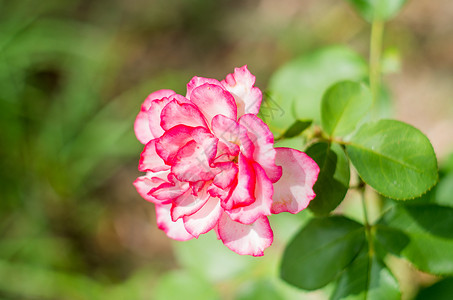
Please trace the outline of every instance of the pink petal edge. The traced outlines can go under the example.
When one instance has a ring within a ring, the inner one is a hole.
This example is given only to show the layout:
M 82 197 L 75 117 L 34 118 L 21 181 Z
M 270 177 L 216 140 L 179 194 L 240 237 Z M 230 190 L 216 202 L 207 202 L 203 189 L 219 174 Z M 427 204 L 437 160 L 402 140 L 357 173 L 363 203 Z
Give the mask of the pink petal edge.
M 223 210 L 220 205 L 220 201 L 218 198 L 210 197 L 203 207 L 193 214 L 189 216 L 184 216 L 183 220 L 185 228 L 190 234 L 197 238 L 202 234 L 206 233 L 212 229 L 216 226 L 221 215 Z
M 274 215 L 283 212 L 288 212 L 295 214 L 306 208 L 311 200 L 315 199 L 315 194 L 313 190 L 313 186 L 317 179 L 319 172 L 319 168 L 315 161 L 304 153 L 294 149 L 288 148 L 276 148 L 276 164 L 282 166 L 283 172 L 281 178 L 274 185 L 274 189 L 273 202 L 271 210 Z
M 162 110 L 161 114 L 160 123 L 161 127 L 165 130 L 168 130 L 177 125 L 183 125 L 187 126 L 196 127 L 201 126 L 206 128 L 208 127 L 204 118 L 201 112 L 196 106 L 189 103 L 181 103 L 176 100 L 173 100 L 166 105 Z
M 225 212 L 221 217 L 218 223 L 217 232 L 218 236 L 229 249 L 241 255 L 263 256 L 264 250 L 272 244 L 273 240 L 273 233 L 269 223 L 268 218 L 264 216 L 257 219 L 254 223 L 246 225 L 233 221 Z
M 255 201 L 247 206 L 243 206 L 231 209 L 226 211 L 232 220 L 239 222 L 243 224 L 250 224 L 254 222 L 261 217 L 271 215 L 271 211 L 273 190 L 273 186 L 271 182 L 266 175 L 266 174 L 259 164 L 253 163 L 253 167 L 256 180 L 254 193 Z
M 142 172 L 152 171 L 153 172 L 157 172 L 171 169 L 170 166 L 166 165 L 160 156 L 156 153 L 156 141 L 157 140 L 153 139 L 146 144 L 142 153 L 141 154 L 139 162 L 138 170 Z
M 171 205 L 156 205 L 155 207 L 157 224 L 159 229 L 163 230 L 167 235 L 169 237 L 175 240 L 182 241 L 190 240 L 194 238 L 194 236 L 187 232 L 184 226 L 182 218 L 175 222 L 171 220 L 170 209 Z
M 134 186 L 139 194 L 146 200 L 155 203 L 160 203 L 161 201 L 148 194 L 150 190 L 166 182 L 167 177 L 169 173 L 167 170 L 162 172 L 148 172 L 146 175 L 138 177 L 133 183 Z
M 274 138 L 267 125 L 263 121 L 253 114 L 245 114 L 239 120 L 239 124 L 243 126 L 248 130 L 247 134 L 253 143 L 254 144 L 253 159 L 255 161 L 264 169 L 267 175 L 272 182 L 276 182 L 281 176 L 282 172 L 281 167 L 275 164 L 275 158 L 276 152 L 274 148 Z
M 254 86 L 256 77 L 250 73 L 246 65 L 242 66 L 244 67 L 234 69 L 234 73 L 227 75 L 225 79 L 221 83 L 223 87 L 227 90 L 234 96 L 238 109 L 238 118 L 245 114 L 258 114 L 262 100 L 262 93 L 260 89 Z
M 227 91 L 223 90 L 221 86 L 206 83 L 194 89 L 191 94 L 190 101 L 198 107 L 203 114 L 209 125 L 215 116 L 220 114 L 232 119 L 235 120 L 237 119 L 237 107 L 233 96 Z

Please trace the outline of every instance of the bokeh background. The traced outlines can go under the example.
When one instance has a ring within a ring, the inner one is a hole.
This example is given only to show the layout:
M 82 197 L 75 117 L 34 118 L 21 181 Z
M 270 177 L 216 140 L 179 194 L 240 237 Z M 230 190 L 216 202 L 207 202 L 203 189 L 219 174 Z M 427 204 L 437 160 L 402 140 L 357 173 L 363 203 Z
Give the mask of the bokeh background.
M 133 122 L 145 97 L 156 89 L 169 88 L 184 94 L 186 83 L 195 75 L 221 79 L 234 68 L 246 64 L 257 77 L 257 86 L 265 91 L 273 73 L 285 63 L 322 47 L 338 44 L 350 46 L 367 59 L 370 26 L 357 15 L 346 1 L 330 0 L 183 0 L 42 0 L 0 1 L 0 299 L 170 299 L 301 299 L 323 299 L 323 291 L 311 293 L 297 291 L 279 280 L 277 268 L 284 244 L 306 219 L 304 214 L 278 216 L 271 220 L 278 238 L 263 258 L 242 257 L 230 252 L 212 235 L 184 243 L 171 242 L 156 226 L 153 205 L 140 198 L 131 184 L 139 174 L 137 167 L 142 146 L 134 137 Z M 400 15 L 386 25 L 384 46 L 391 54 L 389 73 L 383 78 L 392 95 L 394 116 L 421 129 L 432 141 L 441 165 L 453 149 L 453 2 L 448 0 L 409 0 Z M 402 280 L 403 289 L 417 281 L 421 284 L 430 280 L 419 274 Z

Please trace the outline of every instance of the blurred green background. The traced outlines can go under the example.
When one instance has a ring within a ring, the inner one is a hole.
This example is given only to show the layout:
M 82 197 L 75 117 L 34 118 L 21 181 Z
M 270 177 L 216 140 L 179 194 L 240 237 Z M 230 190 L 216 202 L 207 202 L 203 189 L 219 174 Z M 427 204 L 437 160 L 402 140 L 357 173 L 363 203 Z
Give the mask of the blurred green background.
M 320 299 L 323 294 L 299 292 L 278 280 L 277 267 L 283 244 L 307 218 L 306 214 L 276 216 L 271 221 L 278 238 L 263 258 L 242 257 L 230 252 L 211 234 L 196 241 L 173 243 L 156 227 L 153 206 L 140 198 L 131 184 L 139 174 L 137 167 L 142 145 L 134 138 L 133 122 L 145 97 L 156 89 L 169 88 L 184 94 L 186 83 L 195 75 L 221 79 L 234 68 L 246 64 L 257 77 L 257 86 L 265 90 L 273 73 L 286 62 L 325 46 L 341 44 L 351 47 L 367 58 L 370 28 L 344 0 L 249 0 L 245 1 L 179 0 L 66 0 L 20 1 L 0 0 L 0 299 L 180 299 L 182 295 L 187 299 Z M 390 59 L 384 80 L 393 96 L 395 117 L 418 127 L 431 139 L 441 162 L 453 148 L 453 1 L 412 0 L 386 28 L 384 44 Z

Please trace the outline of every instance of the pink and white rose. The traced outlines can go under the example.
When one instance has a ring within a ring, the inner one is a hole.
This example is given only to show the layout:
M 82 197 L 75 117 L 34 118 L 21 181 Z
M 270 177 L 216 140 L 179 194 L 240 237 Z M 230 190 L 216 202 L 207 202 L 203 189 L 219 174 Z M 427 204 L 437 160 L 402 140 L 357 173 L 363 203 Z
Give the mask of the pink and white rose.
M 191 239 L 214 229 L 218 237 L 228 248 L 241 255 L 262 256 L 264 249 L 272 245 L 273 233 L 268 220 L 269 215 L 284 212 L 297 213 L 304 209 L 315 196 L 312 188 L 318 176 L 319 168 L 315 162 L 303 152 L 288 148 L 274 148 L 274 138 L 268 127 L 257 115 L 262 99 L 262 93 L 255 85 L 255 78 L 244 65 L 220 82 L 209 78 L 195 77 L 188 83 L 185 97 L 170 90 L 160 90 L 149 95 L 142 105 L 134 125 L 135 133 L 139 141 L 145 145 L 138 167 L 145 175 L 136 179 L 134 185 L 142 197 L 156 205 L 157 225 L 171 238 L 182 241 Z

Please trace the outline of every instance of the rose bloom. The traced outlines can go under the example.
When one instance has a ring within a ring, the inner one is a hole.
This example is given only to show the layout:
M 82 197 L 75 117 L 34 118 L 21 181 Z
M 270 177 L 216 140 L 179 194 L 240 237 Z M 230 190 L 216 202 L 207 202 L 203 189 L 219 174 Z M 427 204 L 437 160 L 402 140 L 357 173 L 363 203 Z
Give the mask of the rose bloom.
M 262 93 L 255 85 L 255 77 L 244 66 L 227 75 L 223 81 L 195 76 L 187 85 L 187 92 L 185 97 L 170 90 L 159 90 L 149 95 L 142 105 L 134 126 L 136 136 L 145 146 L 139 162 L 139 171 L 147 172 L 133 183 L 143 198 L 155 204 L 158 227 L 171 238 L 182 241 L 192 239 L 213 229 L 217 236 L 228 248 L 241 255 L 262 256 L 264 249 L 272 245 L 273 235 L 267 216 L 284 212 L 297 213 L 304 209 L 315 196 L 312 188 L 318 176 L 319 168 L 315 162 L 303 152 L 288 148 L 273 148 L 274 138 L 267 125 L 257 116 L 262 99 Z

